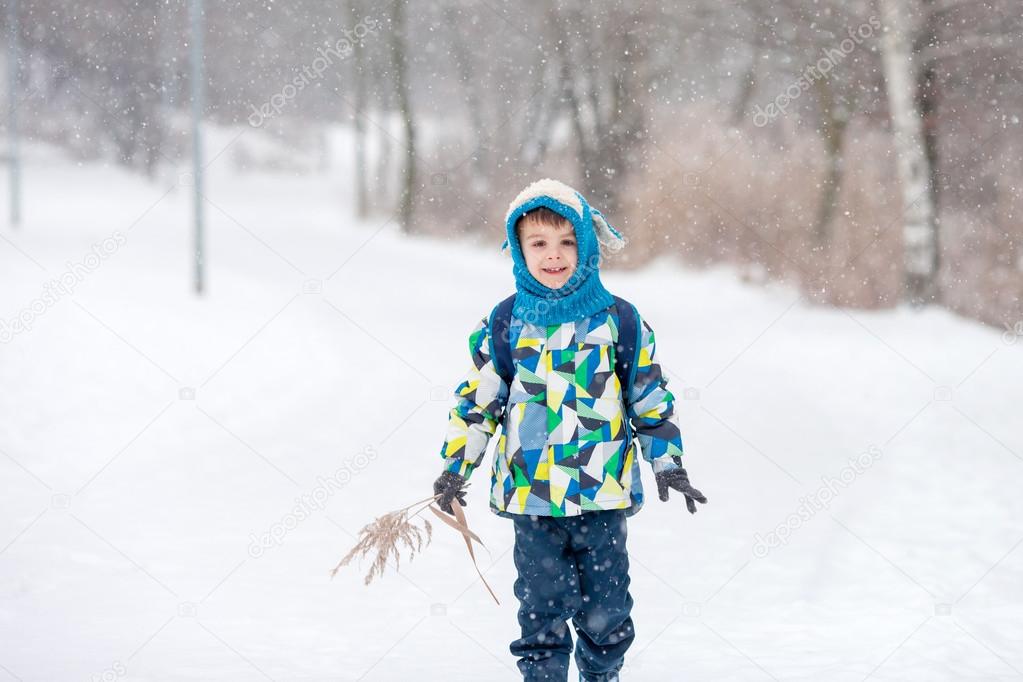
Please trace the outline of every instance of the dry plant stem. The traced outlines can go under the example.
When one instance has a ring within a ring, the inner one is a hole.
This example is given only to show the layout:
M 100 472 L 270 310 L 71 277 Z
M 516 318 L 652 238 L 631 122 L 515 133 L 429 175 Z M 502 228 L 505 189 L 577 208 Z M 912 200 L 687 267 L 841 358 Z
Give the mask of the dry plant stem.
M 405 511 L 423 503 L 424 505 L 409 517 L 410 518 L 417 516 L 423 511 L 431 506 L 442 494 L 437 494 L 416 502 L 398 511 Z M 463 490 L 468 489 L 472 484 L 467 483 L 461 487 Z
M 452 506 L 455 516 L 462 529 L 462 534 L 471 559 L 480 579 L 496 603 L 500 605 L 499 600 L 480 570 L 472 547 L 472 541 L 469 536 L 476 537 L 468 527 L 465 515 L 461 507 L 457 505 Z M 481 546 L 483 541 L 480 541 Z
M 438 517 L 461 534 L 478 575 L 495 602 L 501 604 L 480 570 L 472 546 L 473 540 L 489 551 L 481 540 L 468 526 L 466 517 L 458 502 L 453 500 L 451 517 L 433 505 L 441 495 L 437 494 L 381 516 L 360 530 L 358 542 L 330 573 L 332 579 L 339 569 L 347 565 L 358 555 L 364 557 L 375 552 L 374 560 L 364 581 L 368 586 L 376 576 L 382 576 L 389 559 L 393 557 L 397 568 L 400 564 L 399 541 L 410 550 L 410 561 L 423 548 L 423 538 L 420 530 L 411 520 L 428 508 Z M 429 521 L 424 518 L 427 546 L 432 538 L 432 529 Z
M 400 555 L 397 543 L 402 542 L 410 551 L 410 561 L 423 546 L 423 539 L 420 529 L 412 523 L 413 519 L 435 502 L 441 495 L 437 494 L 380 516 L 359 531 L 359 541 L 331 571 L 331 579 L 343 567 L 348 565 L 356 556 L 364 557 L 375 552 L 374 560 L 365 579 L 365 584 L 370 584 L 375 577 L 381 576 L 390 558 L 394 559 L 396 567 L 400 567 Z M 426 533 L 426 545 L 432 538 L 432 528 L 428 520 L 423 519 Z M 410 510 L 418 506 L 420 508 L 410 514 Z
M 407 507 L 406 510 L 417 505 L 425 502 L 426 504 L 419 508 L 415 513 L 411 514 L 411 518 L 417 516 L 428 507 L 432 506 L 435 501 L 442 495 L 438 494 L 428 498 Z
M 408 506 L 380 516 L 360 530 L 358 542 L 333 569 L 330 574 L 333 578 L 339 570 L 350 563 L 357 556 L 364 557 L 373 554 L 373 561 L 364 581 L 368 586 L 375 577 L 381 576 L 390 559 L 394 558 L 396 571 L 400 566 L 401 553 L 398 545 L 404 545 L 410 552 L 409 560 L 413 559 L 416 553 L 422 550 L 424 544 L 423 529 L 415 525 L 409 515 L 409 511 L 418 505 L 431 503 L 436 497 L 423 499 Z M 428 545 L 432 538 L 432 526 L 424 518 L 425 544 Z

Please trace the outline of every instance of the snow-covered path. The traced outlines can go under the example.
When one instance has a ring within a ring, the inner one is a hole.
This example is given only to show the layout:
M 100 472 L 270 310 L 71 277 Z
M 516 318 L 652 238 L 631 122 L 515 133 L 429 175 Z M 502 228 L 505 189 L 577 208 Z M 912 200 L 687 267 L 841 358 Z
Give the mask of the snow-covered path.
M 189 189 L 149 183 L 112 169 L 73 165 L 39 152 L 26 168 L 27 222 L 19 232 L 0 227 L 0 318 L 8 322 L 43 294 L 45 281 L 78 271 L 74 291 L 31 314 L 32 329 L 4 337 L 0 363 L 0 680 L 518 680 L 507 646 L 517 634 L 509 523 L 488 513 L 485 484 L 471 489 L 469 519 L 490 547 L 481 564 L 503 603 L 496 607 L 477 580 L 459 537 L 440 527 L 425 554 L 366 589 L 358 569 L 327 577 L 360 526 L 375 515 L 429 495 L 452 391 L 468 365 L 466 334 L 511 287 L 510 263 L 492 248 L 398 235 L 394 222 L 355 223 L 350 217 L 345 177 L 230 176 L 214 167 L 209 189 L 209 292 L 201 301 L 190 293 Z M 629 523 L 637 637 L 624 680 L 1007 680 L 1023 678 L 1023 427 L 1023 341 L 941 311 L 847 312 L 812 306 L 787 287 L 749 288 L 724 271 L 692 273 L 664 261 L 640 273 L 606 273 L 608 288 L 635 302 L 654 327 L 681 415 L 691 479 L 711 500 L 695 517 L 654 499 Z M 766 543 L 802 507 L 808 510 L 778 547 Z M 110 237 L 113 250 L 87 269 L 93 246 Z

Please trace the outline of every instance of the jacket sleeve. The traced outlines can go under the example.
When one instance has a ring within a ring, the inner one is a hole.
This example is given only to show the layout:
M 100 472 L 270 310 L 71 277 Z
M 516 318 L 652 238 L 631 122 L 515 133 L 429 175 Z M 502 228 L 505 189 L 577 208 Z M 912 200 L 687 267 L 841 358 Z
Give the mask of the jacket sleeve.
M 673 456 L 683 456 L 683 446 L 674 406 L 674 396 L 667 387 L 667 382 L 655 355 L 655 333 L 645 320 L 640 319 L 640 343 L 635 378 L 627 405 L 627 413 L 639 441 L 644 459 L 650 462 L 655 472 L 678 468 L 678 464 L 673 460 Z
M 457 402 L 449 413 L 447 432 L 440 454 L 444 461 L 444 469 L 459 474 L 468 479 L 484 457 L 489 441 L 502 420 L 509 391 L 507 384 L 501 379 L 490 356 L 490 343 L 487 317 L 483 318 L 475 327 L 469 337 L 469 349 L 473 365 L 455 392 Z

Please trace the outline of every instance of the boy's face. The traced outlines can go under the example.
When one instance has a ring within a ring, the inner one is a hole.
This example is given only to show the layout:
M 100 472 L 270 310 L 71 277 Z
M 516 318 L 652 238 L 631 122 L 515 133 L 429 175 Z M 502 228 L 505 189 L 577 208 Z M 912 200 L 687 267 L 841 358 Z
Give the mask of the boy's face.
M 518 238 L 528 270 L 535 279 L 548 288 L 557 289 L 565 284 L 576 269 L 578 257 L 577 245 L 572 224 L 568 220 L 563 221 L 556 227 L 532 220 L 526 217 L 518 227 Z

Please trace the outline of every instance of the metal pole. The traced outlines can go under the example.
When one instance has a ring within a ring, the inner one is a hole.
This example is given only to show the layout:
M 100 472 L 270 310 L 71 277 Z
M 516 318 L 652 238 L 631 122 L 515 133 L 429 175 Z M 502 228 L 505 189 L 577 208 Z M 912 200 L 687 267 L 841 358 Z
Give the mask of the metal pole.
M 202 294 L 204 289 L 204 255 L 203 240 L 204 226 L 203 195 L 203 150 L 201 132 L 201 120 L 203 104 L 203 72 L 202 65 L 203 43 L 202 37 L 203 33 L 203 0 L 190 0 L 189 10 L 191 29 L 191 108 L 193 144 L 194 226 L 195 290 L 197 294 Z
M 8 71 L 7 77 L 8 85 L 8 144 L 10 211 L 10 222 L 12 226 L 19 226 L 21 221 L 21 189 L 20 177 L 21 173 L 16 110 L 17 112 L 17 90 L 20 58 L 19 43 L 18 0 L 7 0 L 7 19 L 9 30 Z

